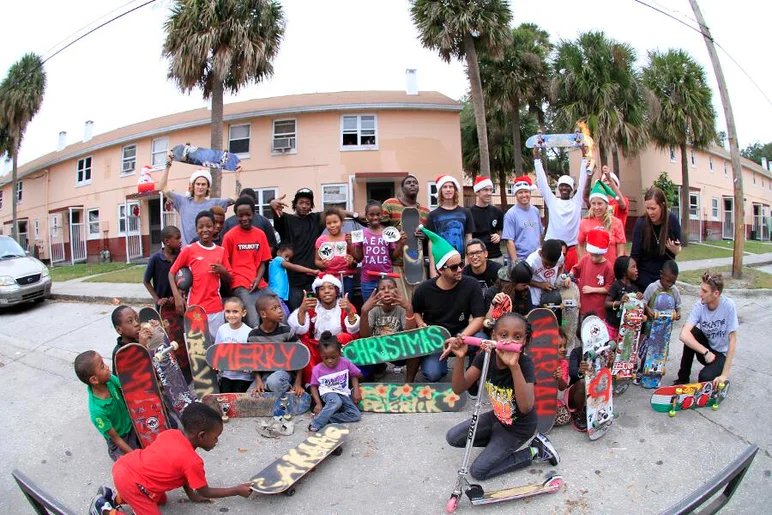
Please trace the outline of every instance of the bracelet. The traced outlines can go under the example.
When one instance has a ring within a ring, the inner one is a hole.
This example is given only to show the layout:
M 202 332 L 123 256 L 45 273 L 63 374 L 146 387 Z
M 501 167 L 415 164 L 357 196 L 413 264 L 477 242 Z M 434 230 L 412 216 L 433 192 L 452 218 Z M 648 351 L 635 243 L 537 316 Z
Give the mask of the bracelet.
M 415 314 L 411 316 L 405 316 L 405 320 L 407 321 L 411 321 L 415 320 Z

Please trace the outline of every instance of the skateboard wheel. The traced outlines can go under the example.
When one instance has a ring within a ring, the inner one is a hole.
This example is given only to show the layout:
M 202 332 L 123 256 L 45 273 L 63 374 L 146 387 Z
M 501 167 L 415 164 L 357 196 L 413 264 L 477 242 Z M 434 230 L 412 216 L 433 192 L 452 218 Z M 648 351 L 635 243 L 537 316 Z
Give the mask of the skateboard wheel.
M 341 446 L 339 446 L 339 447 L 332 451 L 332 454 L 336 456 L 338 456 L 342 455 L 343 451 L 343 447 Z
M 609 348 L 613 351 L 615 351 L 617 347 L 617 343 L 613 341 L 610 341 L 609 344 Z
M 683 393 L 683 389 L 681 388 L 676 388 L 676 390 L 675 390 L 677 395 L 681 395 Z
M 179 349 L 179 344 L 175 341 L 174 341 L 170 343 L 172 350 L 176 350 L 175 351 Z
M 226 423 L 229 421 L 229 417 L 227 415 L 223 415 L 222 418 L 223 422 Z
M 713 411 L 717 411 L 719 407 L 718 404 L 713 404 L 711 407 L 711 408 Z
M 719 390 L 723 390 L 726 386 L 726 384 L 722 382 L 720 384 L 719 382 L 718 388 Z
M 590 360 L 594 360 L 597 356 L 597 354 L 593 351 L 588 351 L 587 355 Z
M 481 485 L 477 484 L 471 484 L 465 493 L 471 502 L 471 500 L 483 497 L 484 494 L 484 490 Z
M 154 357 L 156 361 L 160 361 L 162 359 L 163 355 L 161 352 L 156 352 L 158 353 L 155 353 Z
M 294 496 L 295 492 L 295 488 L 290 488 L 290 489 L 285 491 L 284 494 L 284 495 L 289 497 Z

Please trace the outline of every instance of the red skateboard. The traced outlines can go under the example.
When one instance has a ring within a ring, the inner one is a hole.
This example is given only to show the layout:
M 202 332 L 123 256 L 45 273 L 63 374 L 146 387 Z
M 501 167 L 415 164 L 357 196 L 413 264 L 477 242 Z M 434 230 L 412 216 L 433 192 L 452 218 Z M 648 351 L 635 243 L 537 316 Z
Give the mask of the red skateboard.
M 538 432 L 545 434 L 551 430 L 554 424 L 557 412 L 557 402 L 558 384 L 554 374 L 559 365 L 558 350 L 558 321 L 553 311 L 547 308 L 535 308 L 526 316 L 532 328 L 532 337 L 526 351 L 534 362 L 536 383 L 534 387 L 534 407 L 538 415 Z

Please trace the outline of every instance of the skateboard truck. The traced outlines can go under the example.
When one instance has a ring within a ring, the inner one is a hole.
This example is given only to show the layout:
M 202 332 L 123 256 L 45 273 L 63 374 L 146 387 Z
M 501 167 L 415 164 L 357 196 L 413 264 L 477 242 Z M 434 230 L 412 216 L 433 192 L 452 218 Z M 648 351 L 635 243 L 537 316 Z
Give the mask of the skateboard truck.
M 158 352 L 156 352 L 154 356 L 156 361 L 160 361 L 167 355 L 171 352 L 178 350 L 179 345 L 176 341 L 172 341 L 169 347 L 167 347 Z

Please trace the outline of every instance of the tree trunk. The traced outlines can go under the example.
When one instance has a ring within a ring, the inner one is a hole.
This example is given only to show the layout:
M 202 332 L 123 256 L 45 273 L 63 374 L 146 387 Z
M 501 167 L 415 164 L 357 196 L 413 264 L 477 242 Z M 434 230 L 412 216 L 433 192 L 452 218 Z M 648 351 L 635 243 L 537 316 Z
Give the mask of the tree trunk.
M 513 153 L 514 167 L 516 176 L 521 176 L 523 172 L 522 140 L 521 139 L 520 127 L 521 123 L 519 107 L 519 102 L 515 101 L 513 103 L 511 115 L 512 123 Z
M 601 161 L 599 166 L 602 168 L 602 166 L 607 165 L 608 161 L 608 151 L 605 145 L 604 144 L 599 142 L 598 145 L 599 152 Z
M 615 148 L 612 152 L 613 171 L 621 181 L 620 166 L 618 150 L 618 149 Z
M 499 178 L 501 209 L 504 210 L 507 206 L 508 208 L 506 191 L 507 173 L 503 170 L 499 170 L 498 174 Z
M 680 216 L 681 230 L 681 245 L 684 247 L 688 246 L 689 240 L 689 176 L 686 143 L 680 143 L 681 157 L 681 169 L 682 173 L 681 196 L 680 194 L 681 202 Z
M 222 80 L 215 78 L 212 91 L 211 100 L 211 149 L 216 150 L 222 150 L 223 144 L 223 87 Z M 221 197 L 222 170 L 211 168 L 212 182 L 210 190 L 210 198 L 217 198 Z
M 14 147 L 12 159 L 12 188 L 11 192 L 12 198 L 12 222 L 11 235 L 13 239 L 17 241 L 17 243 L 21 244 L 18 239 L 18 229 L 17 222 L 18 224 L 17 209 L 17 160 L 18 146 Z M 19 142 L 19 139 L 15 140 Z
M 488 142 L 487 123 L 486 124 L 484 97 L 482 87 L 476 50 L 474 40 L 470 34 L 464 35 L 464 48 L 466 56 L 467 66 L 467 71 L 469 78 L 478 139 L 480 159 L 480 176 L 490 177 L 490 162 Z

